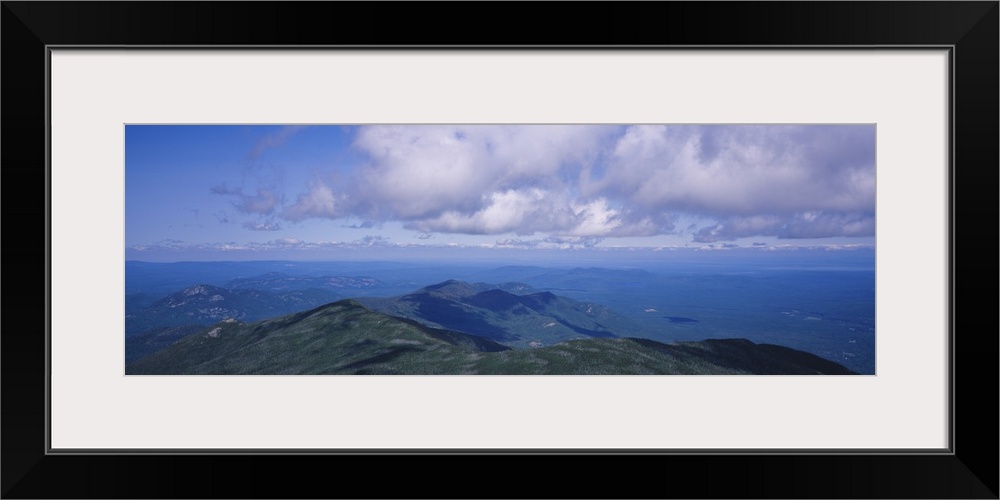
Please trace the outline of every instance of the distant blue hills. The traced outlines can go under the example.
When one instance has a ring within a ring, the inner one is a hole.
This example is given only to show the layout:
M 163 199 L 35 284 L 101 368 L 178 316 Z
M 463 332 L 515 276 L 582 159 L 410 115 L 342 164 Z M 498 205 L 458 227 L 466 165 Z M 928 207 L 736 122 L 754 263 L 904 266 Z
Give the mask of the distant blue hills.
M 473 335 L 483 336 L 517 348 L 546 346 L 573 339 L 624 337 L 637 330 L 638 326 L 631 320 L 602 305 L 578 301 L 546 292 L 540 292 L 522 283 L 506 283 L 495 285 L 480 283 L 472 284 L 454 280 L 449 280 L 401 296 L 389 298 L 358 298 L 359 302 L 377 312 L 411 319 L 432 327 L 449 329 Z

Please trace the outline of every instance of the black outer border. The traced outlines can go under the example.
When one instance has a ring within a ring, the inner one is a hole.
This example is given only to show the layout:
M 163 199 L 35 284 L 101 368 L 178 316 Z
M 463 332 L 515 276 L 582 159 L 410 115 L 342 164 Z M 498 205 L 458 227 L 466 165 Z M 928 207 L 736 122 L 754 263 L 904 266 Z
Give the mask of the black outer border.
M 542 497 L 889 498 L 998 498 L 997 441 L 997 321 L 992 309 L 954 309 L 959 285 L 967 297 L 995 294 L 996 244 L 998 145 L 998 1 L 982 2 L 751 2 L 574 4 L 572 18 L 557 14 L 567 3 L 545 13 L 535 4 L 348 4 L 244 2 L 196 3 L 4 2 L 0 11 L 3 141 L 0 158 L 8 179 L 5 205 L 8 239 L 1 249 L 6 260 L 26 269 L 45 269 L 44 281 L 17 279 L 16 293 L 3 294 L 8 311 L 2 343 L 2 497 L 391 497 Z M 794 453 L 761 455 L 700 453 L 689 455 L 594 455 L 508 452 L 483 460 L 439 453 L 331 455 L 226 455 L 189 452 L 170 455 L 52 455 L 45 440 L 49 255 L 47 47 L 200 46 L 458 45 L 470 47 L 513 43 L 534 46 L 791 46 L 884 47 L 951 46 L 953 80 L 950 254 L 952 270 L 949 298 L 953 330 L 969 336 L 952 343 L 953 384 L 953 454 Z M 367 484 L 358 474 L 373 469 L 385 480 Z M 452 478 L 464 476 L 482 486 L 470 491 Z M 549 467 L 557 462 L 573 472 L 569 479 Z M 45 184 L 45 206 L 40 208 L 36 189 Z M 338 472 L 310 474 L 317 466 Z M 38 332 L 39 316 L 44 318 L 47 330 Z M 960 242 L 963 249 L 961 264 L 955 259 Z M 531 488 L 517 477 L 531 475 Z

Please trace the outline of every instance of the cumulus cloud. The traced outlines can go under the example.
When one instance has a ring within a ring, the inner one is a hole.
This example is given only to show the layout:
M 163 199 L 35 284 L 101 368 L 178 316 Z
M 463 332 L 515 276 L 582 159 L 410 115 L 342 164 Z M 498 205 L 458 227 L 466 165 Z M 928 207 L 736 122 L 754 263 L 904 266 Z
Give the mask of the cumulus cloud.
M 523 187 L 548 188 L 563 188 L 575 171 L 597 160 L 604 144 L 613 137 L 614 127 L 582 126 L 518 126 L 466 125 L 462 126 L 372 126 L 359 129 L 353 145 L 369 156 L 371 162 L 361 170 L 356 180 L 358 192 L 355 208 L 375 216 L 392 217 L 409 220 L 437 217 L 446 212 L 469 214 L 482 208 L 483 193 L 502 192 Z
M 433 218 L 418 219 L 407 223 L 406 227 L 423 232 L 435 232 L 477 234 L 496 234 L 513 233 L 524 236 L 542 232 L 566 236 L 584 237 L 599 236 L 633 236 L 658 234 L 672 228 L 670 217 L 664 214 L 657 216 L 638 216 L 625 210 L 612 207 L 608 200 L 600 198 L 584 202 L 568 197 L 563 193 L 536 188 L 491 192 L 481 200 L 481 208 L 473 212 L 449 211 Z
M 701 214 L 729 216 L 766 214 L 787 215 L 807 211 L 873 211 L 875 201 L 874 126 L 749 126 L 631 126 L 615 144 L 612 158 L 603 177 L 588 179 L 586 186 L 591 191 L 615 193 L 643 210 L 669 209 Z
M 698 242 L 715 242 L 747 237 L 811 238 L 833 236 L 871 236 L 874 232 L 875 184 L 875 126 L 779 126 L 775 125 L 691 126 L 581 126 L 434 125 L 430 126 L 367 126 L 357 128 L 352 146 L 365 160 L 335 184 L 315 180 L 280 217 L 296 222 L 311 218 L 355 217 L 365 221 L 398 221 L 421 234 L 440 233 L 532 235 L 536 233 L 567 237 L 600 238 L 678 233 L 675 223 L 684 215 L 715 222 L 689 230 Z
M 313 180 L 310 184 L 309 192 L 298 195 L 296 202 L 282 211 L 281 217 L 294 222 L 298 222 L 308 218 L 337 218 L 345 214 L 339 210 L 338 196 L 334 194 L 333 190 L 321 180 Z
M 480 209 L 473 211 L 450 210 L 435 217 L 411 221 L 406 227 L 425 232 L 441 232 L 475 234 L 498 234 L 510 232 L 525 235 L 530 235 L 537 231 L 548 231 L 570 225 L 575 214 L 567 207 L 554 203 L 548 192 L 537 187 L 525 190 L 509 190 L 491 193 L 482 197 Z

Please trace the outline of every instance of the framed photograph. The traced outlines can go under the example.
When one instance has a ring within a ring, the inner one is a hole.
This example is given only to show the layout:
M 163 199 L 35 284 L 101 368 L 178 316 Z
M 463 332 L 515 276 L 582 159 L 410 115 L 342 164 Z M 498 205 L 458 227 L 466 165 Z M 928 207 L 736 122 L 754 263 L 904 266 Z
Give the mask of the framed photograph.
M 876 375 L 875 287 L 876 125 L 686 124 L 460 124 L 266 125 L 125 124 L 125 375 L 593 375 Z M 308 65 L 343 68 L 349 63 L 323 57 Z M 684 62 L 656 57 L 640 64 L 665 67 Z M 476 56 L 497 70 L 505 54 L 495 61 L 487 55 Z M 588 70 L 611 59 L 582 59 Z M 402 64 L 376 56 L 380 66 Z
M 622 490 L 611 478 L 577 491 L 588 496 L 835 497 L 919 496 L 997 498 L 996 452 L 995 429 L 979 429 L 969 415 L 996 417 L 995 399 L 971 396 L 962 380 L 996 380 L 996 337 L 958 332 L 993 329 L 994 319 L 956 306 L 957 298 L 993 288 L 994 273 L 971 272 L 974 245 L 991 245 L 972 226 L 993 227 L 997 162 L 997 2 L 844 4 L 645 4 L 627 13 L 651 38 L 622 37 L 615 43 L 571 35 L 572 44 L 522 46 L 467 32 L 450 41 L 417 36 L 418 46 L 339 29 L 315 39 L 280 33 L 326 33 L 315 23 L 323 6 L 335 11 L 332 19 L 407 19 L 416 6 L 289 4 L 112 4 L 4 2 L 5 104 L 44 95 L 34 106 L 4 106 L 8 186 L 44 180 L 45 200 L 42 306 L 10 300 L 7 307 L 44 311 L 44 328 L 17 323 L 4 337 L 4 496 L 302 496 L 285 481 L 265 478 L 251 488 L 236 481 L 248 459 L 284 471 L 310 461 L 355 470 L 428 461 L 471 472 L 482 454 L 511 466 L 570 459 L 590 475 L 650 466 L 685 472 L 674 491 L 655 479 Z M 418 464 L 400 485 L 349 484 L 337 495 L 414 497 Z M 669 21 L 712 15 L 719 23 L 697 33 L 648 25 L 654 10 Z M 771 24 L 733 30 L 751 11 Z M 524 496 L 512 485 L 491 490 L 490 496 Z M 711 481 L 718 472 L 748 478 L 740 483 Z M 606 16 L 599 8 L 582 6 L 580 15 Z M 287 19 L 281 30 L 261 30 L 275 19 Z M 457 495 L 448 487 L 416 495 Z

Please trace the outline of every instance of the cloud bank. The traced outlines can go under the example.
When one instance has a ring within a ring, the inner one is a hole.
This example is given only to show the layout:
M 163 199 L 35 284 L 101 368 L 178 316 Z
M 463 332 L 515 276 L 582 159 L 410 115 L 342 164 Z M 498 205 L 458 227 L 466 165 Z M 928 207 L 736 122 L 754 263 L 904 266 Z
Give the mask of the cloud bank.
M 338 177 L 316 178 L 286 207 L 267 189 L 248 195 L 234 189 L 220 192 L 235 197 L 234 206 L 243 213 L 276 215 L 295 224 L 311 219 L 355 218 L 368 225 L 394 220 L 421 234 L 445 233 L 487 235 L 514 234 L 523 242 L 539 232 L 544 237 L 599 238 L 687 233 L 697 242 L 727 241 L 747 237 L 809 238 L 873 236 L 875 229 L 875 125 L 786 126 L 770 125 L 641 126 L 547 125 L 424 125 L 420 126 L 366 126 L 355 128 L 352 146 L 365 160 Z M 698 227 L 678 229 L 677 220 L 686 217 L 703 221 Z

